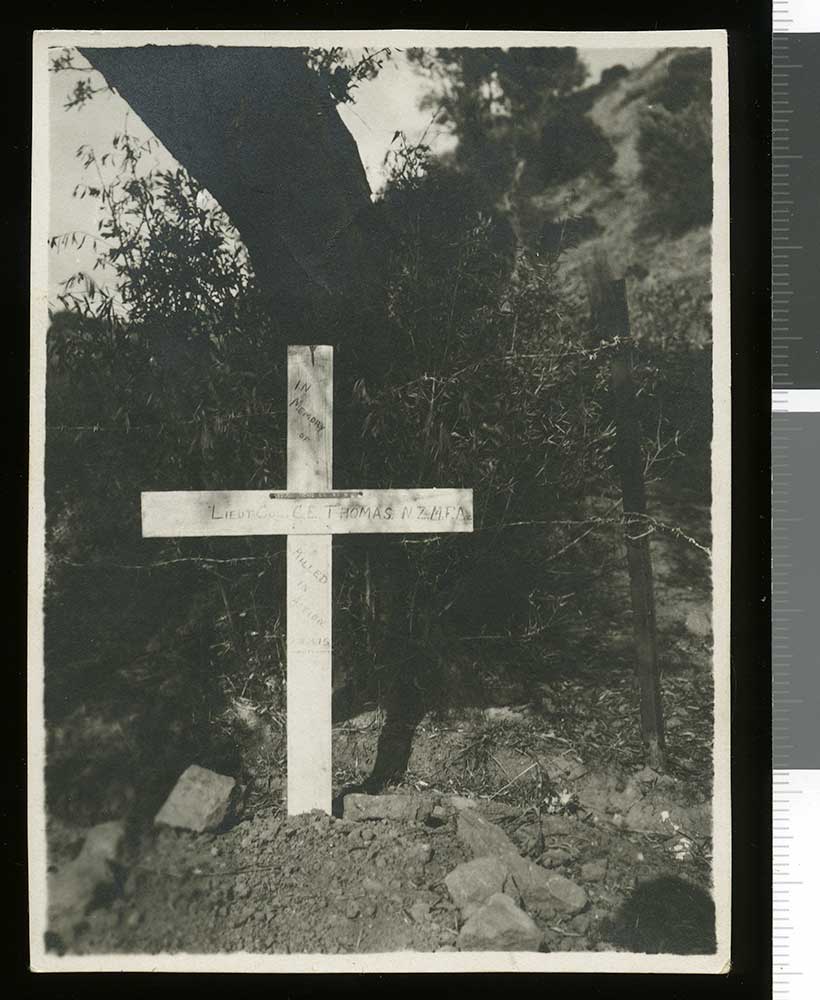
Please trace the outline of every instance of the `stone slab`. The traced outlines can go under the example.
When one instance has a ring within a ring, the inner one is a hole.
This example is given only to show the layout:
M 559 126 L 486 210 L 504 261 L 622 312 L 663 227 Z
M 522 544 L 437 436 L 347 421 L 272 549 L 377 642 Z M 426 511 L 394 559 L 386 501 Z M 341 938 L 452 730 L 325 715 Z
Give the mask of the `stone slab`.
M 432 798 L 413 795 L 371 795 L 355 793 L 344 796 L 344 818 L 355 821 L 388 819 L 401 822 L 426 822 L 431 816 L 436 803 Z
M 213 831 L 219 828 L 228 816 L 236 787 L 235 779 L 192 764 L 181 776 L 155 818 L 155 825 L 165 825 L 197 832 Z

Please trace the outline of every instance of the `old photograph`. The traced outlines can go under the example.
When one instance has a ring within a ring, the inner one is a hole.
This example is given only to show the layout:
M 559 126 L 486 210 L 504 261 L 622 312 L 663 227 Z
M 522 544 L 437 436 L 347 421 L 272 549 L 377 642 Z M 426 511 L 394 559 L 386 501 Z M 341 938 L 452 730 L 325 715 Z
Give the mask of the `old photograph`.
M 34 37 L 29 646 L 29 838 L 31 967 L 44 971 L 727 971 L 730 939 L 728 142 L 726 40 L 724 32 L 517 33 L 453 32 L 47 32 Z

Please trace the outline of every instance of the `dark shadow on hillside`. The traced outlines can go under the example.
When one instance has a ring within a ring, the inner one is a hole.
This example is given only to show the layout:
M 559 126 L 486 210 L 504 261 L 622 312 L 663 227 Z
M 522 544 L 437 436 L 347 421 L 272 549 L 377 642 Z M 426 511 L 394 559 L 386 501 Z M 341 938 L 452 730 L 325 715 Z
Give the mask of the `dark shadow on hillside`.
M 699 887 L 674 876 L 665 876 L 640 884 L 629 899 L 619 908 L 613 919 L 611 933 L 613 943 L 629 951 L 652 954 L 713 954 L 716 949 L 715 922 L 715 905 L 709 894 Z

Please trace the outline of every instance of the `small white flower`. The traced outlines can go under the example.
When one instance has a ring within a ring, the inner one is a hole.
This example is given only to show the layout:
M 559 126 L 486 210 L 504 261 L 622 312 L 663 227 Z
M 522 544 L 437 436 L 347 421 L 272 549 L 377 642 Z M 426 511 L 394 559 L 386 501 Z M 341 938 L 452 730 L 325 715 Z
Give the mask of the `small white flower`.
M 676 860 L 683 861 L 691 856 L 691 851 L 692 841 L 685 837 L 683 837 L 672 847 L 672 853 Z
M 197 193 L 195 201 L 198 209 L 202 211 L 207 211 L 213 208 L 214 204 L 214 199 L 206 189 L 200 189 Z

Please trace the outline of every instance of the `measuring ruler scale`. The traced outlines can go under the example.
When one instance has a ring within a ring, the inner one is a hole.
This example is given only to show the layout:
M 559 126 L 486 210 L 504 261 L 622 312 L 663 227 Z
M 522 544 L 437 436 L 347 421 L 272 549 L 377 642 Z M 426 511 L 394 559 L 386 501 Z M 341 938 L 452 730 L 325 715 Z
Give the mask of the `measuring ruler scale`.
M 820 997 L 820 952 L 815 900 L 820 890 L 820 857 L 817 835 L 820 824 L 820 529 L 817 515 L 820 510 L 820 284 L 817 279 L 820 268 L 820 0 L 773 0 L 772 83 L 772 616 L 773 809 L 772 826 L 773 996 L 778 1000 L 806 1000 Z

